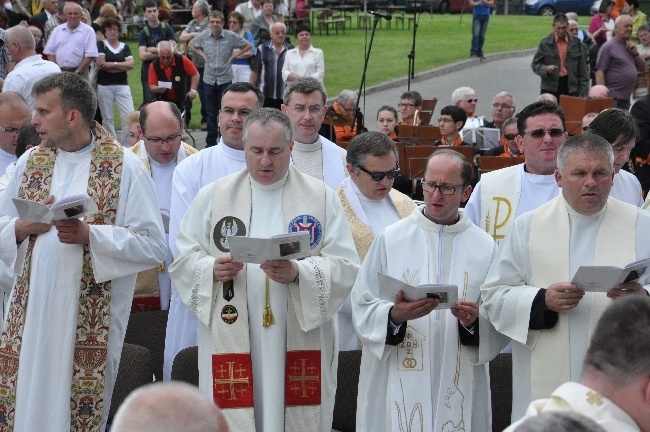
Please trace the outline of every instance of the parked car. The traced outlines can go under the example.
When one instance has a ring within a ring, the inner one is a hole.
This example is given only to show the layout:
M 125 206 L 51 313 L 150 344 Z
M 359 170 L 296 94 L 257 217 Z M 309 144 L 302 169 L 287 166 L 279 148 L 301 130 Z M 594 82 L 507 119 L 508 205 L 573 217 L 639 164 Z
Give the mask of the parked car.
M 466 0 L 406 0 L 406 8 L 407 12 L 411 12 L 415 11 L 422 12 L 429 12 L 433 13 L 436 12 L 440 13 L 461 12 L 466 5 Z M 471 6 L 466 9 L 471 11 Z
M 552 16 L 557 13 L 575 12 L 579 15 L 590 15 L 593 0 L 525 0 L 524 9 L 527 14 Z

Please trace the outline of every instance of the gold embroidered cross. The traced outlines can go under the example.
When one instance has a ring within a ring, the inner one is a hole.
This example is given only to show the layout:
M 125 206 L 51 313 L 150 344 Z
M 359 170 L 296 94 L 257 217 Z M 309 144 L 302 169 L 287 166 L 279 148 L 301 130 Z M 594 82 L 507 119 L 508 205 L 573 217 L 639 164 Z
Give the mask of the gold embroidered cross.
M 240 398 L 247 389 L 246 389 L 250 384 L 250 378 L 247 376 L 243 376 L 246 370 L 239 365 L 239 369 L 235 370 L 234 365 L 235 362 L 227 362 L 228 366 L 228 377 L 224 379 L 214 378 L 214 385 L 220 385 L 220 389 L 218 392 L 223 395 L 229 394 L 229 400 L 237 400 L 237 392 L 240 392 Z M 225 372 L 222 364 L 218 371 L 221 377 L 223 377 Z M 239 378 L 235 378 L 235 372 L 239 373 Z
M 603 405 L 603 395 L 597 392 L 589 391 L 587 394 L 587 402 L 592 405 L 596 405 L 599 406 Z
M 314 386 L 313 381 L 318 382 L 320 378 L 318 373 L 316 372 L 316 368 L 312 365 L 307 366 L 307 359 L 299 359 L 301 363 L 300 370 L 300 375 L 289 376 L 288 378 L 289 382 L 297 382 L 300 384 L 300 388 L 296 388 L 295 383 L 292 389 L 296 394 L 302 391 L 301 397 L 307 397 L 307 391 L 310 390 L 312 395 L 318 388 Z M 298 368 L 295 363 L 290 369 L 295 373 Z M 314 375 L 309 375 L 309 370 Z

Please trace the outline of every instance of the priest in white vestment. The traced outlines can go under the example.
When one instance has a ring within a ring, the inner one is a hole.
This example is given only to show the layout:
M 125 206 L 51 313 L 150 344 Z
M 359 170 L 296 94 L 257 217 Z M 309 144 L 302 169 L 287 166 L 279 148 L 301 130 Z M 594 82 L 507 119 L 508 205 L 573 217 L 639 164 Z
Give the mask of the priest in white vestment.
M 650 428 L 650 363 L 647 356 L 650 351 L 650 337 L 647 330 L 650 326 L 650 298 L 644 296 L 629 296 L 611 303 L 601 317 L 591 338 L 590 344 L 585 357 L 584 368 L 580 382 L 569 382 L 561 385 L 548 398 L 536 400 L 528 407 L 524 417 L 509 427 L 506 432 L 513 432 L 527 419 L 545 412 L 560 412 L 571 411 L 587 416 L 608 432 L 647 432 Z
M 496 329 L 513 340 L 513 420 L 521 417 L 530 401 L 550 395 L 561 383 L 579 380 L 590 334 L 605 307 L 618 295 L 643 292 L 648 276 L 644 272 L 638 282 L 623 283 L 607 292 L 585 292 L 570 282 L 580 266 L 605 265 L 622 267 L 637 260 L 650 258 L 650 242 L 644 241 L 650 231 L 650 214 L 631 205 L 609 197 L 614 175 L 612 146 L 605 139 L 589 133 L 567 139 L 558 153 L 558 168 L 555 175 L 563 195 L 515 220 L 514 226 L 503 242 L 481 289 L 485 309 Z
M 191 202 L 202 187 L 220 178 L 239 171 L 245 167 L 245 161 L 242 137 L 243 122 L 249 113 L 263 106 L 264 97 L 257 87 L 245 82 L 236 82 L 227 87 L 223 94 L 219 122 L 221 137 L 218 145 L 206 148 L 180 162 L 174 171 L 171 194 L 171 211 L 169 229 L 169 245 L 173 256 L 175 256 L 175 244 L 181 221 Z M 169 311 L 165 345 L 163 375 L 164 380 L 170 380 L 174 358 L 182 349 L 198 345 L 198 321 L 181 300 L 172 281 L 172 297 Z
M 335 193 L 322 182 L 301 173 L 290 165 L 292 137 L 290 120 L 280 110 L 262 109 L 249 114 L 244 126 L 244 149 L 246 157 L 246 169 L 221 179 L 201 189 L 183 218 L 176 245 L 176 259 L 169 270 L 181 298 L 199 320 L 199 364 L 200 388 L 216 400 L 234 431 L 330 431 L 336 386 L 338 335 L 334 314 L 348 294 L 358 269 L 358 259 L 342 206 Z M 297 231 L 309 231 L 311 256 L 301 260 L 269 260 L 260 265 L 234 262 L 228 244 L 228 236 L 247 236 L 261 238 Z
M 378 132 L 367 132 L 353 138 L 348 146 L 346 160 L 349 175 L 336 190 L 343 205 L 359 257 L 362 263 L 374 238 L 389 225 L 410 215 L 416 207 L 412 199 L 392 188 L 395 177 L 400 173 L 398 162 L 398 149 L 388 136 Z M 348 296 L 338 312 L 340 350 L 359 350 L 359 342 L 353 323 L 350 296 Z
M 18 162 L 16 172 L 0 202 L 0 211 L 7 216 L 0 218 L 0 265 L 16 269 L 17 281 L 12 293 L 9 313 L 0 346 L 0 384 L 2 388 L 0 410 L 0 429 L 20 431 L 104 431 L 131 306 L 136 273 L 161 263 L 165 256 L 165 239 L 154 187 L 151 177 L 134 154 L 126 150 L 93 121 L 97 105 L 95 93 L 87 82 L 76 74 L 53 74 L 35 83 L 35 113 L 32 120 L 42 139 L 42 144 L 22 156 Z M 49 224 L 33 223 L 18 218 L 11 199 L 18 196 L 47 203 L 59 199 L 88 192 L 101 211 L 82 220 L 74 218 Z
M 589 125 L 589 132 L 593 133 L 606 139 L 612 146 L 614 154 L 614 168 L 615 174 L 610 196 L 619 200 L 639 207 L 643 206 L 643 198 L 641 184 L 635 175 L 628 171 L 622 169 L 625 164 L 629 162 L 631 150 L 635 147 L 639 132 L 635 119 L 626 111 L 615 108 L 602 111 L 597 115 Z
M 162 220 L 166 235 L 169 236 L 169 225 L 172 179 L 176 166 L 189 155 L 197 153 L 196 149 L 181 140 L 184 132 L 184 122 L 181 117 L 181 112 L 175 104 L 164 101 L 156 101 L 141 107 L 139 121 L 139 134 L 143 139 L 130 148 L 140 159 L 147 170 L 151 174 L 156 190 Z M 171 297 L 171 280 L 167 269 L 173 260 L 171 252 L 168 244 L 166 260 L 155 268 L 139 273 L 137 278 L 132 309 L 134 312 L 152 310 L 168 310 Z
M 540 101 L 527 106 L 519 113 L 517 122 L 518 134 L 515 139 L 518 146 L 525 158 L 526 163 L 483 174 L 466 205 L 465 211 L 469 219 L 491 235 L 497 243 L 504 238 L 516 217 L 534 209 L 559 195 L 559 190 L 554 177 L 557 150 L 567 137 L 565 130 L 565 118 L 562 109 L 556 104 Z
M 294 141 L 292 156 L 292 163 L 299 171 L 321 180 L 335 191 L 348 174 L 346 167 L 346 151 L 331 141 L 318 134 L 327 112 L 327 96 L 322 83 L 314 78 L 300 78 L 286 84 L 281 110 L 291 119 Z
M 479 317 L 479 288 L 485 277 L 492 258 L 494 242 L 490 236 L 471 223 L 458 206 L 469 197 L 472 166 L 462 155 L 452 150 L 439 150 L 428 161 L 423 182 L 425 206 L 414 210 L 410 216 L 389 226 L 376 237 L 361 267 L 352 291 L 352 306 L 354 322 L 363 346 L 357 406 L 357 431 L 372 432 L 418 430 L 429 432 L 442 430 L 491 431 L 491 413 L 488 368 L 486 364 L 472 365 L 478 355 L 478 346 L 484 330 L 489 329 L 491 323 Z M 414 286 L 425 284 L 458 285 L 458 303 L 449 309 L 437 309 L 439 298 L 407 301 L 401 291 L 391 302 L 382 296 L 378 280 L 379 271 Z

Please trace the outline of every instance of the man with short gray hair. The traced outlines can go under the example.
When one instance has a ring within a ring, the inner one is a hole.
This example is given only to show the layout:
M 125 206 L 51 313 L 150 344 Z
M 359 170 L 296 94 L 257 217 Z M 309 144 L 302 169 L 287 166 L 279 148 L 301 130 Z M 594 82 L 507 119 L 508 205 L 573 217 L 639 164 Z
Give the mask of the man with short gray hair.
M 330 124 L 324 124 L 321 130 L 321 135 L 325 136 L 329 139 L 340 145 L 349 143 L 351 139 L 361 133 L 365 132 L 365 128 L 363 124 L 363 115 L 357 106 L 358 94 L 352 90 L 346 89 L 340 92 L 336 100 L 329 109 L 327 115 L 327 122 Z M 354 122 L 354 129 L 351 128 Z
M 233 429 L 239 431 L 331 431 L 336 382 L 337 357 L 335 313 L 348 294 L 358 269 L 358 258 L 341 203 L 335 193 L 322 182 L 303 174 L 291 165 L 292 127 L 289 118 L 278 109 L 264 108 L 247 115 L 243 133 L 246 168 L 201 189 L 185 213 L 176 243 L 176 258 L 169 271 L 182 300 L 199 320 L 199 378 L 201 390 L 214 397 Z M 264 238 L 302 231 L 309 232 L 309 256 L 301 260 L 268 260 L 261 264 L 235 262 L 230 253 L 229 236 Z
M 485 120 L 484 116 L 477 117 L 475 114 L 476 107 L 478 100 L 476 96 L 476 92 L 471 87 L 461 87 L 454 90 L 451 97 L 452 103 L 464 110 L 467 115 L 467 119 L 463 128 L 463 130 L 467 130 L 485 126 Z
M 485 127 L 492 128 L 501 128 L 503 123 L 514 115 L 516 108 L 514 97 L 510 93 L 503 91 L 494 96 L 492 104 L 492 113 L 493 121 L 485 123 Z
M 587 347 L 588 337 L 600 315 L 613 298 L 631 294 L 646 294 L 649 275 L 643 273 L 638 280 L 608 287 L 606 292 L 584 292 L 583 286 L 570 282 L 581 266 L 623 266 L 650 257 L 650 243 L 642 240 L 650 229 L 650 214 L 634 206 L 609 197 L 614 175 L 612 145 L 604 139 L 588 132 L 568 139 L 558 150 L 555 178 L 561 190 L 560 196 L 517 218 L 501 245 L 481 289 L 484 308 L 496 330 L 512 340 L 513 366 L 513 419 L 521 418 L 531 400 L 546 397 L 564 382 L 579 380 Z

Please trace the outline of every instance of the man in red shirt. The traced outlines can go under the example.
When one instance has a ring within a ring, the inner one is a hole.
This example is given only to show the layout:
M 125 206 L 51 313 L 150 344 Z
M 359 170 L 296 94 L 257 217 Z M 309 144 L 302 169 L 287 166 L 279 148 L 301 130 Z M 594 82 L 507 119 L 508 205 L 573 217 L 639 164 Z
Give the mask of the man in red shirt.
M 150 64 L 148 75 L 148 83 L 155 100 L 161 100 L 175 103 L 183 113 L 186 98 L 190 101 L 194 100 L 198 94 L 197 89 L 199 82 L 200 76 L 198 71 L 189 58 L 184 55 L 175 53 L 175 42 L 171 41 L 161 41 L 158 45 L 158 58 Z M 185 112 L 186 126 L 189 122 L 189 110 Z

